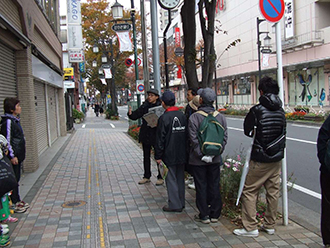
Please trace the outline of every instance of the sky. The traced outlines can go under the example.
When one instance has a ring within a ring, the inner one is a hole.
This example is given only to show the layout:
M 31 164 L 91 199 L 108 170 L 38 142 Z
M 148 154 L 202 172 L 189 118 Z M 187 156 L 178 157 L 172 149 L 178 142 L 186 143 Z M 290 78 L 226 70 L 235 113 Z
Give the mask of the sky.
M 66 8 L 67 2 L 67 0 L 60 0 L 60 15 L 66 15 L 67 7 Z M 124 9 L 130 9 L 131 5 L 131 0 L 117 0 L 118 2 L 119 3 L 124 6 Z M 140 0 L 134 0 L 134 5 L 135 9 L 139 10 L 140 4 Z M 111 7 L 114 4 L 116 0 L 108 0 L 108 1 L 110 4 Z M 85 0 L 81 0 L 81 3 L 88 2 Z M 94 0 L 96 1 L 98 0 Z

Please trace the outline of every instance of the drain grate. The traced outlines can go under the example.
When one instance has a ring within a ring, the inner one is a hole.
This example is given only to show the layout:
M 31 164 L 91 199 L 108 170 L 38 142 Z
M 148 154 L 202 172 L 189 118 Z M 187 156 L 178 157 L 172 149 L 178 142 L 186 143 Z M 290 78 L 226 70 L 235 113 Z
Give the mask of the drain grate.
M 86 203 L 86 201 L 66 201 L 68 202 L 64 202 L 62 205 L 63 208 L 72 208 L 84 206 Z

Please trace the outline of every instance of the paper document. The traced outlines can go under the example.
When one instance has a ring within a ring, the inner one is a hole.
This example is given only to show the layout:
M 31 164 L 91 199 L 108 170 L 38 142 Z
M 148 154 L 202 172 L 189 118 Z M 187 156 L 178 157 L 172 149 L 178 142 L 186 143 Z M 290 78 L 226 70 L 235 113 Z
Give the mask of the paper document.
M 158 169 L 159 167 L 160 174 L 165 181 L 165 179 L 168 173 L 168 168 L 164 163 L 162 160 L 161 163 L 158 164 Z
M 162 106 L 158 106 L 156 107 L 150 108 L 147 113 L 143 116 L 144 119 L 147 123 L 147 125 L 153 128 L 157 126 L 158 121 L 159 117 L 163 114 L 165 110 L 164 109 Z

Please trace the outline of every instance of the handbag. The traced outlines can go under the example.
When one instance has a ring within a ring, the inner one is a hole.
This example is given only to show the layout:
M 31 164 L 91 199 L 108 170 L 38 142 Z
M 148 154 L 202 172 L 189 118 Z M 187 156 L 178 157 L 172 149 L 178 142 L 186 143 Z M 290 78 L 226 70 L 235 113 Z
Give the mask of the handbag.
M 164 163 L 162 160 L 158 165 L 158 167 L 161 177 L 165 180 L 166 177 L 168 173 L 168 168 Z
M 4 159 L 4 158 L 0 160 L 0 197 L 12 190 L 18 186 L 18 184 L 11 164 L 9 163 Z

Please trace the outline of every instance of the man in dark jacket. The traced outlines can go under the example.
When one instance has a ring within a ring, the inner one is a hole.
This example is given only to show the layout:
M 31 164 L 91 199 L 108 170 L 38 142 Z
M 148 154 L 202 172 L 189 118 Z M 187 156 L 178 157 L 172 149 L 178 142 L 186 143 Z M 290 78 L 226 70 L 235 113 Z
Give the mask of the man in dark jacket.
M 320 169 L 320 175 L 321 193 L 322 197 L 321 204 L 321 232 L 324 246 L 326 247 L 330 246 L 330 166 L 325 164 L 325 155 L 326 157 L 328 143 L 330 139 L 330 115 L 325 121 L 319 131 L 317 142 L 317 154 L 320 164 L 321 164 Z
M 150 158 L 151 152 L 151 148 L 154 147 L 156 139 L 156 127 L 152 128 L 148 126 L 146 121 L 142 117 L 147 113 L 149 109 L 161 105 L 161 100 L 160 102 L 158 90 L 154 89 L 147 90 L 148 97 L 146 101 L 136 110 L 132 112 L 131 105 L 127 114 L 131 120 L 136 120 L 142 118 L 142 123 L 139 135 L 139 140 L 142 144 L 143 149 L 144 169 L 144 174 L 143 179 L 139 181 L 139 185 L 140 184 L 150 183 L 151 173 L 151 162 Z M 164 182 L 159 172 L 158 173 L 156 185 L 162 185 Z
M 155 151 L 155 158 L 158 164 L 162 161 L 168 168 L 168 173 L 165 180 L 168 194 L 168 205 L 163 207 L 163 211 L 170 212 L 181 212 L 185 206 L 185 197 L 184 174 L 184 166 L 186 162 L 186 116 L 180 111 L 178 107 L 175 107 L 175 95 L 170 91 L 165 91 L 161 98 L 163 108 L 165 109 L 165 113 L 158 120 L 156 140 Z
M 269 77 L 265 77 L 260 80 L 258 89 L 260 93 L 259 103 L 251 108 L 244 121 L 244 134 L 252 138 L 256 131 L 254 142 L 252 148 L 249 169 L 242 194 L 242 223 L 244 228 L 240 229 L 235 229 L 233 233 L 237 235 L 251 237 L 256 237 L 260 234 L 257 227 L 258 223 L 256 217 L 256 204 L 257 196 L 261 187 L 264 186 L 266 190 L 267 209 L 265 214 L 264 223 L 261 229 L 269 234 L 274 234 L 280 185 L 280 175 L 281 161 L 284 156 L 286 125 L 285 113 L 282 107 L 282 102 L 278 96 L 279 90 L 278 82 Z
M 12 163 L 17 182 L 19 182 L 21 175 L 22 163 L 25 159 L 26 152 L 25 141 L 23 130 L 20 123 L 19 115 L 21 114 L 21 110 L 20 101 L 16 98 L 6 98 L 4 101 L 4 109 L 5 115 L 1 116 L 1 134 L 7 138 L 8 144 L 8 157 Z M 15 213 L 23 213 L 29 208 L 29 204 L 24 202 L 20 198 L 18 186 L 12 192 L 11 198 L 13 205 L 12 207 Z
M 202 153 L 198 138 L 198 133 L 200 125 L 205 118 L 205 116 L 197 112 L 202 111 L 208 114 L 214 112 L 215 110 L 213 106 L 216 96 L 215 92 L 211 88 L 199 89 L 200 95 L 200 106 L 197 111 L 191 115 L 188 121 L 188 131 L 191 144 L 189 156 L 189 163 L 193 169 L 193 173 L 196 190 L 196 205 L 200 213 L 195 216 L 195 220 L 207 224 L 211 222 L 217 222 L 220 216 L 222 207 L 222 203 L 219 186 L 220 182 L 220 167 L 222 162 L 221 155 L 215 156 L 212 158 L 206 156 Z M 219 113 L 215 117 L 225 130 L 223 145 L 223 151 L 226 145 L 228 136 L 227 131 L 227 125 L 225 117 Z

